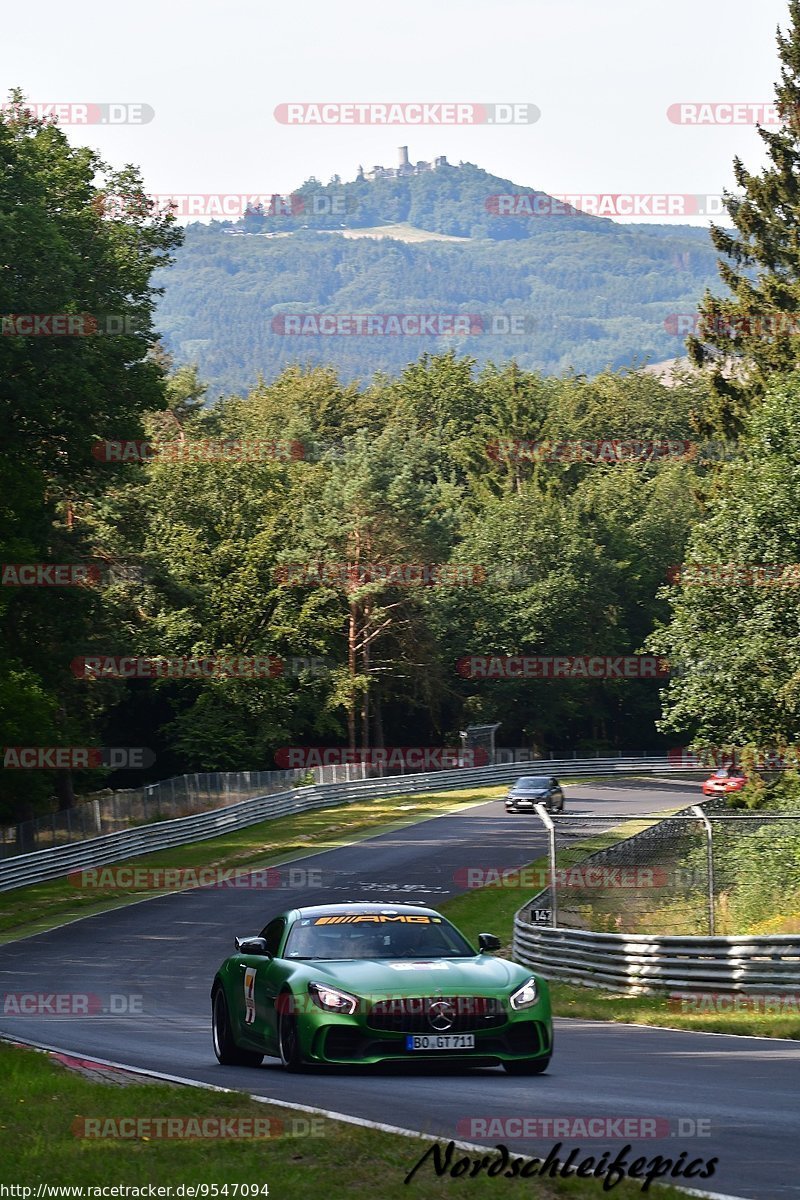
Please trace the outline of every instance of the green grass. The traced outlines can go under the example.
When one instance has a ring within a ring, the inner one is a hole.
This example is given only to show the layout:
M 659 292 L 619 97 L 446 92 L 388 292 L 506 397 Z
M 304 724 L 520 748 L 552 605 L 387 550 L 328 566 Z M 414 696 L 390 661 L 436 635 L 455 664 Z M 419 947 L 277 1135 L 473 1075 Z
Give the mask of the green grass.
M 550 986 L 554 1010 L 558 1016 L 617 1022 L 625 1022 L 689 1030 L 795 1039 L 800 1039 L 800 1001 L 794 1013 L 722 1012 L 681 1011 L 681 1001 L 671 1002 L 668 996 L 630 996 L 617 994 L 604 990 L 554 982 Z
M 301 1200 L 316 1195 L 338 1200 L 435 1200 L 442 1197 L 494 1200 L 500 1192 L 546 1200 L 583 1200 L 604 1195 L 600 1181 L 516 1180 L 499 1184 L 495 1178 L 438 1178 L 429 1165 L 422 1166 L 407 1186 L 403 1181 L 431 1144 L 433 1139 L 412 1139 L 251 1100 L 245 1093 L 220 1093 L 191 1087 L 145 1082 L 123 1086 L 91 1080 L 67 1070 L 43 1053 L 0 1043 L 0 1182 L 36 1188 L 37 1183 L 90 1186 L 126 1185 L 268 1184 L 271 1200 Z M 76 1121 L 121 1119 L 183 1118 L 259 1121 L 281 1135 L 264 1138 L 178 1140 L 154 1136 L 81 1138 L 74 1130 Z M 613 1193 L 627 1200 L 642 1194 L 636 1183 L 622 1182 Z M 386 1103 L 374 1112 L 374 1120 L 392 1123 L 390 1087 Z M 683 1194 L 673 1188 L 658 1190 L 662 1200 L 678 1200 Z M 669 1149 L 657 1145 L 650 1156 L 669 1153 Z M 585 1154 L 600 1153 L 588 1143 Z
M 503 794 L 506 788 L 497 786 L 377 799 L 366 799 L 290 816 L 275 818 L 208 840 L 125 860 L 124 867 L 163 868 L 249 868 L 280 864 L 297 857 L 349 844 L 432 817 L 494 799 Z M 160 893 L 119 887 L 85 890 L 77 888 L 66 878 L 0 893 L 0 945 L 84 916 L 115 908 Z

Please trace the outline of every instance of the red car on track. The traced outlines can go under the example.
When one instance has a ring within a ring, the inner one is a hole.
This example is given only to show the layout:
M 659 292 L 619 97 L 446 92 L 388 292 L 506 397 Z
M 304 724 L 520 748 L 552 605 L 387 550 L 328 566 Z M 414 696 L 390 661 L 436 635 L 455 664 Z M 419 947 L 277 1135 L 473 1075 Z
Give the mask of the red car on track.
M 740 768 L 731 766 L 716 770 L 702 785 L 702 792 L 704 796 L 718 796 L 742 790 L 748 781 L 746 776 Z

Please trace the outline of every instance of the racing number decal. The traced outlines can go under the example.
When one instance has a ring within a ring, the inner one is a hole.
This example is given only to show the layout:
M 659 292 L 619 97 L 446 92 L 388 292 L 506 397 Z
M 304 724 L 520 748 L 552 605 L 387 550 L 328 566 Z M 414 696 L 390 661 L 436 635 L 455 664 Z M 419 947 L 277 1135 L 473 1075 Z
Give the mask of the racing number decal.
M 256 968 L 252 967 L 247 967 L 245 971 L 244 980 L 245 1012 L 245 1023 L 249 1025 L 254 1023 L 255 1019 L 255 1011 L 254 990 L 256 974 Z

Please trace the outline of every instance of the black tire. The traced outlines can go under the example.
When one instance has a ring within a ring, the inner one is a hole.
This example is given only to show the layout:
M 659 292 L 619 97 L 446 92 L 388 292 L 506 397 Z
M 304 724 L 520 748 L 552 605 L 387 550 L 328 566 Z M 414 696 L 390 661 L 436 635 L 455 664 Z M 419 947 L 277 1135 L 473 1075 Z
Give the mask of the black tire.
M 256 1067 L 262 1064 L 263 1054 L 242 1049 L 234 1041 L 226 998 L 222 986 L 217 986 L 212 995 L 212 1037 L 215 1054 L 221 1065 L 238 1065 Z
M 504 1070 L 511 1075 L 523 1076 L 538 1075 L 544 1073 L 550 1066 L 551 1056 L 541 1058 L 511 1061 L 507 1061 L 503 1063 Z
M 280 1011 L 278 1018 L 277 1032 L 279 1057 L 284 1070 L 293 1073 L 301 1072 L 305 1066 L 300 1050 L 299 1040 L 296 1017 L 290 1012 Z

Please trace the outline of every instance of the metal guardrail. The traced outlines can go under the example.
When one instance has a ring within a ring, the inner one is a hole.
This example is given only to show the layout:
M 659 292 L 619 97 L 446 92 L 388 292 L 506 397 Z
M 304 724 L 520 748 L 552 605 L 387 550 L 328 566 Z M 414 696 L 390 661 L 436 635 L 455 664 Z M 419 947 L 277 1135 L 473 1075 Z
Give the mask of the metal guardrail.
M 666 991 L 780 992 L 800 990 L 800 935 L 729 936 L 725 937 L 625 935 L 533 926 L 516 914 L 514 925 L 513 958 L 546 977 L 593 987 L 611 988 L 635 994 Z
M 609 933 L 533 922 L 534 909 L 555 916 L 551 885 L 529 900 L 515 913 L 513 935 L 513 958 L 549 979 L 637 994 L 665 992 L 771 992 L 800 991 L 800 934 L 705 936 L 698 935 Z M 678 822 L 698 819 L 698 805 L 673 814 L 613 846 L 585 858 L 580 865 L 624 860 L 628 850 L 650 840 L 662 829 Z M 710 820 L 729 823 L 735 818 L 711 813 Z M 744 819 L 768 819 L 764 814 L 743 814 Z M 798 819 L 778 813 L 773 820 Z
M 361 762 L 331 763 L 310 768 L 302 768 L 192 773 L 164 779 L 130 789 L 102 789 L 68 808 L 41 814 L 13 825 L 0 824 L 0 859 L 86 840 L 141 825 L 193 815 L 262 796 L 309 784 L 336 783 L 408 773 L 402 764 L 382 769 L 373 763 Z M 533 760 L 529 751 L 500 748 L 492 760 L 494 764 L 532 764 L 542 771 L 549 760 Z M 466 764 L 461 762 L 451 765 L 463 769 Z M 442 768 L 429 766 L 428 771 Z M 573 761 L 580 757 L 573 752 Z
M 215 837 L 268 819 L 362 799 L 374 799 L 427 792 L 472 788 L 508 782 L 533 769 L 565 777 L 572 775 L 612 776 L 616 774 L 685 774 L 692 769 L 673 765 L 664 757 L 619 759 L 549 760 L 505 763 L 492 766 L 390 776 L 341 783 L 317 784 L 271 795 L 256 797 L 222 808 L 171 820 L 132 828 L 75 843 L 15 856 L 0 862 L 0 892 L 69 875 L 79 870 L 102 866 L 144 854 Z

